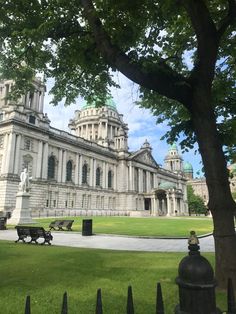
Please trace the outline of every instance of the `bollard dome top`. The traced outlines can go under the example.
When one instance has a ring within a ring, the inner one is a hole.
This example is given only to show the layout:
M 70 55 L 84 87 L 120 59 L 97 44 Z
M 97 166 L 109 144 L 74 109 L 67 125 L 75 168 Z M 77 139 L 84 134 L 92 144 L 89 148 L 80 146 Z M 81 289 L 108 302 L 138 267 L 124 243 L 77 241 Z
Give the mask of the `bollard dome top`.
M 180 284 L 188 285 L 189 286 L 194 285 L 192 286 L 201 285 L 211 285 L 215 286 L 215 282 L 213 269 L 207 259 L 202 256 L 201 256 L 199 252 L 196 253 L 198 254 L 190 254 L 190 255 L 183 258 L 180 262 L 178 272 L 179 276 L 176 281 Z

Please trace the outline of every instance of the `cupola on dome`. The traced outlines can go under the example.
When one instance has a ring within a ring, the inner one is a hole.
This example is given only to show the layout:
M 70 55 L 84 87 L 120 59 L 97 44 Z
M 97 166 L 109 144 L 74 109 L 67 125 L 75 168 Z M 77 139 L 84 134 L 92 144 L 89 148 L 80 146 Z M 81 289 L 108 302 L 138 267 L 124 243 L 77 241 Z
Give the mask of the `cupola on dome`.
M 191 164 L 189 162 L 185 162 L 184 164 L 183 171 L 186 173 L 192 173 L 193 172 L 193 168 Z
M 98 105 L 99 99 L 97 98 L 94 100 L 96 101 L 88 102 L 87 101 L 83 104 L 82 109 L 84 109 L 94 108 L 98 107 Z M 114 110 L 118 110 L 116 109 L 116 105 L 115 103 L 111 97 L 107 97 L 107 98 L 104 105 L 105 106 Z

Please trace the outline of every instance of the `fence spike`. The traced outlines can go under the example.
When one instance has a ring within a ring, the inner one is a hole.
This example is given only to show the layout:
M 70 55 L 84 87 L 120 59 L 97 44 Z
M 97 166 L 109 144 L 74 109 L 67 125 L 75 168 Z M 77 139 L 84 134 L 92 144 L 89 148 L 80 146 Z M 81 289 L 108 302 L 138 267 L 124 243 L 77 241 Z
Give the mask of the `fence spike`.
M 31 296 L 27 296 L 26 298 L 25 309 L 25 314 L 31 314 L 30 298 L 30 297 Z
M 228 278 L 227 296 L 227 302 L 228 308 L 227 313 L 230 314 L 236 314 L 236 307 L 234 291 L 233 283 L 231 278 Z
M 164 306 L 162 293 L 161 284 L 159 283 L 157 283 L 157 288 L 156 303 L 156 314 L 164 314 Z
M 130 285 L 128 288 L 127 304 L 127 314 L 134 314 L 134 310 L 133 299 L 132 292 L 132 288 Z
M 96 309 L 96 314 L 102 314 L 103 312 L 102 306 L 102 302 L 101 289 L 99 289 L 97 290 L 97 294 Z
M 67 292 L 65 292 L 63 296 L 63 301 L 61 310 L 61 314 L 68 314 L 68 304 L 67 300 L 68 302 L 67 297 Z

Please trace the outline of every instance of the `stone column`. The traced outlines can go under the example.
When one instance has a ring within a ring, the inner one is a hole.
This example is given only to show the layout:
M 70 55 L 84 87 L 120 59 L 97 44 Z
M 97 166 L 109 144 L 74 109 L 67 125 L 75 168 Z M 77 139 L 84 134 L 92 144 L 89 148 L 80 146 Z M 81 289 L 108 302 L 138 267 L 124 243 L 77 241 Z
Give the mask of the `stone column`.
M 154 216 L 158 215 L 157 214 L 157 201 L 155 197 L 153 199 L 153 211 L 152 211 Z
M 170 216 L 171 212 L 170 203 L 171 205 L 170 201 L 170 198 L 168 197 L 170 197 L 167 193 L 166 197 L 167 201 L 167 216 Z
M 93 174 L 93 178 L 94 178 L 93 182 L 93 186 L 96 187 L 96 174 L 97 164 L 96 159 L 94 159 L 94 163 L 93 170 L 94 168 Z M 100 183 L 101 185 L 101 182 Z
M 5 166 L 7 154 L 3 154 L 2 164 L 1 169 L 1 173 L 5 173 Z M 8 134 L 5 134 L 4 139 L 3 147 L 5 151 L 6 151 L 8 143 Z
M 92 188 L 93 186 L 94 181 L 93 183 L 94 174 L 94 169 L 93 165 L 94 167 L 93 162 L 94 162 L 92 157 L 91 159 L 90 157 L 90 178 L 89 182 L 90 180 L 89 184 Z
M 36 111 L 39 111 L 39 91 L 36 91 L 35 94 L 35 101 L 34 106 Z
M 113 181 L 113 186 L 114 190 L 117 190 L 117 167 L 115 164 L 113 167 L 113 179 L 112 177 Z
M 139 168 L 138 170 L 139 174 L 138 178 L 139 176 L 139 192 L 141 192 L 142 194 L 143 190 L 143 170 Z
M 82 185 L 82 173 L 83 161 L 83 157 L 81 154 L 79 157 L 79 185 Z
M 106 121 L 105 126 L 105 134 L 104 138 L 107 138 L 108 136 L 108 124 Z
M 44 103 L 44 92 L 41 92 L 40 100 L 39 109 L 40 113 L 43 113 Z
M 173 211 L 174 209 L 174 213 L 176 216 L 176 200 L 175 195 L 172 196 L 173 202 L 173 207 L 174 205 Z
M 154 187 L 155 188 L 159 187 L 158 186 L 157 174 L 155 173 L 153 173 Z
M 95 140 L 95 135 L 94 126 L 94 122 L 92 125 L 92 139 Z
M 150 172 L 148 171 L 146 171 L 146 182 L 147 192 L 150 192 L 151 188 L 150 179 Z
M 58 162 L 57 177 L 57 182 L 61 182 L 62 176 L 62 153 L 63 153 L 61 148 L 60 147 L 58 154 L 59 152 Z
M 132 191 L 133 189 L 133 168 L 131 163 L 129 163 L 129 190 Z
M 21 140 L 21 136 L 22 138 L 21 134 L 18 134 L 16 138 L 16 144 L 15 157 L 14 170 L 14 174 L 18 174 L 19 172 L 20 156 Z
M 63 183 L 66 182 L 66 171 L 67 155 L 67 151 L 65 150 L 63 151 L 62 162 L 62 181 Z
M 14 133 L 10 133 L 8 136 L 8 142 L 6 154 L 5 167 L 5 173 L 13 173 L 14 165 L 14 160 L 15 148 L 16 134 Z
M 106 188 L 106 178 L 107 180 L 106 175 L 106 162 L 103 162 L 103 178 L 102 187 L 105 188 Z
M 99 122 L 98 127 L 98 138 L 102 137 L 102 124 L 103 123 Z
M 75 175 L 74 180 L 76 181 L 74 181 L 76 185 L 78 184 L 78 180 L 79 166 L 79 156 L 80 155 L 76 154 L 75 167 Z
M 42 177 L 43 179 L 47 179 L 48 169 L 48 143 L 46 143 L 48 142 L 44 143 L 43 148 L 43 158 L 42 173 Z
M 36 167 L 36 178 L 41 178 L 42 166 L 42 156 L 43 146 L 43 142 L 40 140 L 39 139 L 38 146 L 37 162 Z
M 86 134 L 85 138 L 88 139 L 88 124 L 86 124 Z

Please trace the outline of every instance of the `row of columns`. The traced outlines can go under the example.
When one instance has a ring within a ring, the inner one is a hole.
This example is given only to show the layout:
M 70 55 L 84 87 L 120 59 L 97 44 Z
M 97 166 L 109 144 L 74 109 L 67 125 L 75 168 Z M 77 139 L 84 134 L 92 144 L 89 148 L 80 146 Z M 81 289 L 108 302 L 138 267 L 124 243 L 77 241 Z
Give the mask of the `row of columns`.
M 98 123 L 93 123 L 82 125 L 78 128 L 77 136 L 83 137 L 89 140 L 90 140 L 90 135 L 92 135 L 92 139 L 94 140 L 95 138 L 95 131 L 97 131 L 97 137 L 105 139 L 106 138 L 113 139 L 116 134 L 116 128 L 118 132 L 118 128 L 115 126 L 108 124 L 108 122 L 101 122 L 101 121 Z
M 63 184 L 66 180 L 66 166 L 68 161 L 67 158 L 67 151 L 62 149 L 59 149 L 58 167 L 57 180 L 59 182 L 63 182 Z M 79 154 L 76 154 L 75 163 L 74 182 L 77 186 L 77 184 L 82 185 L 82 174 L 84 162 L 84 156 Z M 96 186 L 96 177 L 97 161 L 96 159 L 91 157 L 88 165 L 90 169 L 89 174 L 89 186 L 94 187 Z M 101 178 L 102 178 L 102 187 L 106 189 L 108 188 L 108 178 L 109 164 L 103 160 L 102 165 L 102 170 L 103 174 Z M 117 188 L 116 184 L 117 176 L 117 169 L 116 165 L 110 165 L 113 175 L 113 188 L 115 189 Z
M 162 211 L 162 212 L 166 213 L 166 216 L 176 215 L 174 214 L 176 213 L 180 214 L 184 212 L 183 205 L 184 207 L 183 201 L 181 198 L 177 198 L 176 195 L 173 194 L 171 195 L 167 193 L 166 198 L 167 199 L 162 199 L 154 198 L 156 197 L 151 198 L 151 202 L 152 214 L 156 215 Z M 179 199 L 179 207 L 177 203 Z
M 142 193 L 144 192 L 150 192 L 152 188 L 153 188 L 155 187 L 157 183 L 157 179 L 155 173 L 153 173 L 153 187 L 151 186 L 151 172 L 140 168 L 138 168 L 138 170 L 136 180 L 138 180 L 138 191 L 136 191 Z M 128 165 L 128 187 L 129 191 L 134 191 L 136 190 L 135 181 L 135 174 L 134 176 L 135 168 L 130 161 L 130 163 Z M 146 173 L 146 179 L 144 176 L 144 170 Z M 146 191 L 145 190 L 145 185 L 146 187 Z M 145 179 L 145 183 L 144 181 Z
M 6 153 L 2 157 L 1 169 L 1 173 L 4 174 L 10 173 L 17 174 L 22 170 L 20 167 L 20 151 L 22 138 L 22 134 L 11 133 L 7 133 L 4 137 L 3 147 L 6 147 Z M 40 140 L 38 142 L 38 149 L 36 166 L 36 170 L 35 174 L 36 178 L 41 178 L 46 180 L 48 175 L 48 156 L 49 154 L 48 143 Z M 65 182 L 66 180 L 67 151 L 68 150 L 59 149 L 58 163 L 57 172 L 57 182 Z M 76 153 L 75 167 L 74 180 L 75 184 L 82 184 L 82 178 L 83 156 Z M 93 158 L 90 158 L 90 179 L 89 186 L 96 186 L 96 176 L 97 160 Z M 103 174 L 102 179 L 102 188 L 108 188 L 108 176 L 109 164 L 104 161 L 102 163 L 102 168 Z M 111 169 L 113 173 L 113 188 L 116 189 L 117 173 L 116 165 L 113 165 Z
M 1 172 L 3 174 L 11 173 L 14 174 L 18 174 L 21 169 L 19 168 L 20 166 L 20 149 L 22 136 L 21 134 L 11 133 L 6 133 L 3 140 L 4 141 L 3 146 L 6 150 L 2 157 Z
M 45 94 L 44 91 L 41 91 L 37 90 L 32 94 L 33 96 L 31 100 L 30 99 L 30 93 L 28 93 L 23 97 L 26 99 L 22 100 L 25 102 L 26 107 L 30 107 L 32 109 L 40 112 L 43 113 L 44 102 L 44 98 Z

